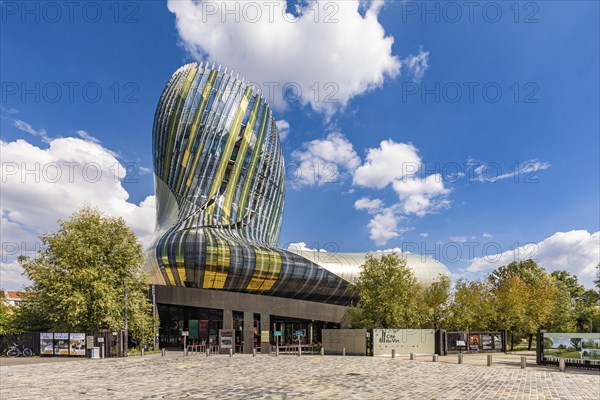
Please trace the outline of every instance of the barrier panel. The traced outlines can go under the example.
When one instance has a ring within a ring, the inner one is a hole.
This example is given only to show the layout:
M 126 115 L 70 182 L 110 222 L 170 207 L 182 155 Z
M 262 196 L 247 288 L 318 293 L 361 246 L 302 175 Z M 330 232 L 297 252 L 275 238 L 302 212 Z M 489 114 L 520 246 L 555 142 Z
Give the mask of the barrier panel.
M 368 355 L 367 349 L 368 347 L 367 343 L 368 333 L 367 329 L 321 329 L 322 345 L 326 355 L 341 355 L 345 348 L 345 355 Z

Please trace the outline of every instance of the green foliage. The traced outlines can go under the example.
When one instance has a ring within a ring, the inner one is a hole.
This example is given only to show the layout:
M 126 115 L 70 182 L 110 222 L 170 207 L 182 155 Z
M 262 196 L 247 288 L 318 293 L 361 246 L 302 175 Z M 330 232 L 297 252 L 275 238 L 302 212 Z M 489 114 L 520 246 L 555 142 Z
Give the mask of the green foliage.
M 59 222 L 59 230 L 40 236 L 43 246 L 35 258 L 20 257 L 19 261 L 27 277 L 34 283 L 27 289 L 31 294 L 20 308 L 18 315 L 20 329 L 35 330 L 45 329 L 75 331 L 119 330 L 124 328 L 125 320 L 124 310 L 126 288 L 128 293 L 128 310 L 129 330 L 135 341 L 142 341 L 152 334 L 151 305 L 147 298 L 147 277 L 140 267 L 143 260 L 142 247 L 135 235 L 126 225 L 123 219 L 105 216 L 97 209 L 85 206 L 66 220 Z
M 359 299 L 359 309 L 351 310 L 348 315 L 348 322 L 353 327 L 386 328 L 408 328 L 418 326 L 420 322 L 420 317 L 418 311 L 418 301 L 421 289 L 411 269 L 406 266 L 406 262 L 395 253 L 384 254 L 380 259 L 369 253 L 357 279 L 351 288 L 357 295 Z
M 447 276 L 441 275 L 431 285 L 423 287 L 421 291 L 421 299 L 420 303 L 423 317 L 424 319 L 421 325 L 422 328 L 433 328 L 437 329 L 443 326 L 446 318 L 449 305 L 450 291 L 450 278 Z
M 488 282 L 476 281 L 469 282 L 464 280 L 458 280 L 455 286 L 452 300 L 448 308 L 448 316 L 446 328 L 450 330 L 465 331 L 482 331 L 495 329 L 494 324 L 496 312 L 494 301 Z
M 4 296 L 0 296 L 0 335 L 4 335 L 6 334 L 13 333 L 14 329 L 14 322 L 13 324 L 14 313 L 12 307 L 9 305 Z
M 355 328 L 361 327 L 368 328 L 412 328 L 416 327 L 429 328 L 442 326 L 449 296 L 450 282 L 448 277 L 442 276 L 430 286 L 426 287 L 418 283 L 411 269 L 406 266 L 406 262 L 395 253 L 389 253 L 379 258 L 372 255 L 368 255 L 359 275 L 352 288 L 359 298 L 359 303 L 357 307 L 352 307 L 347 311 L 346 320 L 348 325 Z

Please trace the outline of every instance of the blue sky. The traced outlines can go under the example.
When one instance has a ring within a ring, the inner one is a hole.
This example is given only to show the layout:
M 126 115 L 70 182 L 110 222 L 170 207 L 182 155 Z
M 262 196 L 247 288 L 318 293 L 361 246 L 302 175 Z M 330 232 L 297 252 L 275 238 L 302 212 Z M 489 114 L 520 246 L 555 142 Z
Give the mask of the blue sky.
M 61 2 L 3 2 L 0 46 L 3 186 L 2 195 L 3 288 L 19 287 L 21 283 L 14 255 L 35 249 L 34 238 L 87 201 L 111 213 L 124 216 L 145 241 L 151 233 L 153 198 L 151 139 L 153 115 L 160 93 L 172 73 L 182 64 L 203 59 L 229 65 L 252 81 L 298 82 L 303 91 L 300 102 L 286 102 L 278 91 L 273 100 L 276 119 L 290 126 L 282 146 L 290 169 L 281 245 L 300 242 L 331 251 L 365 251 L 394 248 L 428 254 L 445 263 L 457 277 L 477 278 L 515 257 L 515 247 L 521 257 L 530 254 L 549 270 L 568 269 L 589 286 L 599 257 L 599 192 L 600 7 L 593 2 L 485 2 L 470 11 L 462 2 L 380 2 L 340 7 L 339 3 L 321 2 L 318 16 L 305 7 L 299 22 L 282 21 L 276 9 L 275 24 L 264 20 L 248 24 L 251 10 L 239 9 L 238 18 L 201 4 L 152 2 L 84 3 L 71 11 Z M 98 162 L 106 173 L 114 160 L 129 176 L 95 182 L 35 182 L 35 174 L 43 175 L 44 162 Z M 315 179 L 308 167 L 318 164 L 335 179 Z M 39 171 L 23 177 L 23 165 L 42 163 Z M 323 96 L 336 87 L 338 104 L 326 103 Z M 409 164 L 420 169 L 415 173 L 392 173 Z M 315 101 L 311 81 L 320 87 L 320 97 Z M 292 179 L 297 168 L 302 169 L 302 179 Z

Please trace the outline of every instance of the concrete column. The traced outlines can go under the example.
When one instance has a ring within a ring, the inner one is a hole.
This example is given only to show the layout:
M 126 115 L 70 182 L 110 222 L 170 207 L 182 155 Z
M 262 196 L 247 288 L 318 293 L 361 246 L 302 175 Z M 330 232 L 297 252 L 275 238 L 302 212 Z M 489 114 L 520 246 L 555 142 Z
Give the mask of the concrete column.
M 223 329 L 233 329 L 233 313 L 231 309 L 224 309 L 223 312 Z
M 254 335 L 253 331 L 254 323 L 254 314 L 251 312 L 244 312 L 243 333 L 243 354 L 253 354 L 253 349 Z
M 269 332 L 269 338 L 271 334 L 270 329 L 270 315 L 267 313 L 261 313 L 261 318 L 260 316 L 261 324 L 261 337 L 264 333 L 265 332 Z M 269 341 L 262 341 L 261 339 L 261 354 L 266 355 L 268 355 L 270 351 L 270 345 Z

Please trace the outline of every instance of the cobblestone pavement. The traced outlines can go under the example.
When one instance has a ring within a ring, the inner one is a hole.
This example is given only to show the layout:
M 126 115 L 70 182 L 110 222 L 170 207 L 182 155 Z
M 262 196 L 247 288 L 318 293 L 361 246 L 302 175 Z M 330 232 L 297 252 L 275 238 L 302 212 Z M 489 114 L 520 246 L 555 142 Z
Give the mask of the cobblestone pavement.
M 384 358 L 328 356 L 283 356 L 277 357 L 244 355 L 207 357 L 197 355 L 183 358 L 178 351 L 165 357 L 156 356 L 134 357 L 122 359 L 88 360 L 30 365 L 0 366 L 0 399 L 158 399 L 203 398 L 234 399 L 258 398 L 263 399 L 397 399 L 600 399 L 600 373 L 561 373 L 554 369 L 491 367 Z

